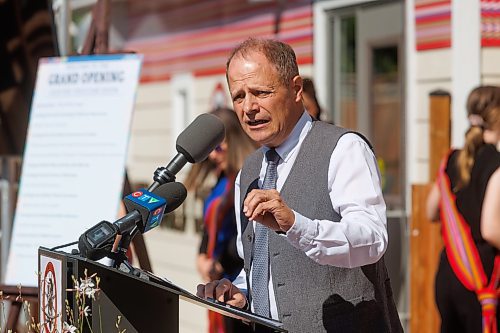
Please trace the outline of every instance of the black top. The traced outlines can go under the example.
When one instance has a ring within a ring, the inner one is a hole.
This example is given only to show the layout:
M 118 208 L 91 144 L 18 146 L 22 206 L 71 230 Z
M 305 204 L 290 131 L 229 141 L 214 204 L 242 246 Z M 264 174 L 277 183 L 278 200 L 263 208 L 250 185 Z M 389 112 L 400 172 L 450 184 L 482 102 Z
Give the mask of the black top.
M 492 175 L 500 166 L 500 154 L 494 145 L 488 144 L 480 148 L 476 156 L 474 165 L 472 169 L 470 181 L 468 185 L 455 192 L 457 209 L 461 213 L 465 220 L 470 226 L 472 236 L 477 246 L 484 265 L 485 271 L 488 276 L 491 274 L 494 256 L 498 252 L 494 247 L 490 245 L 482 238 L 480 230 L 481 212 L 483 202 L 488 181 Z M 452 190 L 456 187 L 459 178 L 458 173 L 457 160 L 459 151 L 455 150 L 451 154 L 446 167 L 446 174 L 449 176 Z

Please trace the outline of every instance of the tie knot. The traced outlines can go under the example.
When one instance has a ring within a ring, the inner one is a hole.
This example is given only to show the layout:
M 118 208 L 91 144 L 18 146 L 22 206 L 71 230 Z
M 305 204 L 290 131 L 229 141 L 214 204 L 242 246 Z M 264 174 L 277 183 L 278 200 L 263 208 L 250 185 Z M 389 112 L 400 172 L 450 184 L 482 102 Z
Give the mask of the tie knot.
M 279 162 L 280 158 L 279 154 L 278 154 L 274 148 L 273 148 L 271 149 L 270 149 L 265 153 L 266 159 L 269 162 L 267 163 L 272 162 L 276 164 Z

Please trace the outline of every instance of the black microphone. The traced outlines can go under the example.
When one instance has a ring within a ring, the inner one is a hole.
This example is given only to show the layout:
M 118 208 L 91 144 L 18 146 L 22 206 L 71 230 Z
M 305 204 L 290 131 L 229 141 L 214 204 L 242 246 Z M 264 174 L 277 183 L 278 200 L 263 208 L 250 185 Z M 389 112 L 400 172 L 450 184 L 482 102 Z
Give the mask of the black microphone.
M 162 184 L 152 192 L 142 189 L 134 192 L 124 198 L 124 203 L 127 209 L 128 214 L 113 223 L 106 221 L 102 221 L 82 234 L 79 239 L 78 246 L 81 256 L 93 260 L 98 260 L 110 255 L 116 236 L 130 233 L 134 228 L 143 233 L 150 230 L 160 224 L 164 214 L 171 212 L 181 205 L 187 195 L 187 191 L 183 184 L 176 182 Z
M 178 137 L 176 141 L 176 149 L 178 153 L 166 167 L 159 167 L 154 174 L 154 182 L 149 188 L 150 191 L 165 183 L 175 181 L 175 176 L 184 166 L 188 162 L 193 163 L 197 163 L 206 159 L 212 150 L 216 148 L 222 141 L 225 135 L 225 129 L 221 120 L 216 115 L 204 113 L 198 116 Z

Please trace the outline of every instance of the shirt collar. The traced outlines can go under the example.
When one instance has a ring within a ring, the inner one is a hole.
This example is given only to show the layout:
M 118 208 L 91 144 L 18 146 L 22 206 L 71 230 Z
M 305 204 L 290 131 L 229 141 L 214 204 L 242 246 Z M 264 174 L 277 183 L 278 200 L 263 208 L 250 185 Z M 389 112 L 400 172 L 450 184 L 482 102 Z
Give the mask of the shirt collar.
M 312 124 L 312 119 L 308 112 L 304 111 L 290 134 L 284 142 L 279 146 L 275 148 L 276 151 L 284 162 L 288 160 L 292 154 L 291 153 L 298 149 L 301 143 L 311 128 Z M 263 151 L 264 155 L 270 148 L 268 147 L 264 147 Z

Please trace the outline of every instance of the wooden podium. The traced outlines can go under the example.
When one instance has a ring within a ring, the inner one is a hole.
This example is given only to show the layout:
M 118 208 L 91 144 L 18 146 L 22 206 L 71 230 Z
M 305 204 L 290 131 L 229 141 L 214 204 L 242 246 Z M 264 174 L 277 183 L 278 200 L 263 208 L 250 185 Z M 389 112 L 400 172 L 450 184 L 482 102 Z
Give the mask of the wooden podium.
M 122 271 L 76 255 L 55 251 L 39 247 L 39 315 L 41 327 L 41 332 L 49 332 L 62 331 L 63 323 L 71 321 L 70 314 L 77 314 L 88 306 L 91 311 L 91 316 L 85 318 L 83 331 L 96 333 L 113 332 L 124 330 L 128 333 L 163 332 L 179 332 L 179 299 L 193 303 L 197 305 L 224 315 L 246 321 L 256 329 L 265 327 L 271 331 L 278 332 L 287 332 L 282 326 L 281 322 L 266 318 L 223 304 L 215 303 L 198 297 L 166 280 L 145 271 L 135 269 L 133 274 Z M 80 304 L 77 300 L 74 280 L 80 283 L 88 277 L 94 280 L 99 279 L 99 291 L 95 300 L 88 298 L 87 304 Z

